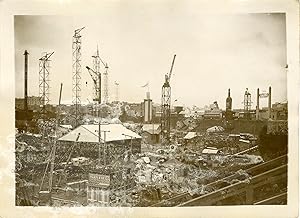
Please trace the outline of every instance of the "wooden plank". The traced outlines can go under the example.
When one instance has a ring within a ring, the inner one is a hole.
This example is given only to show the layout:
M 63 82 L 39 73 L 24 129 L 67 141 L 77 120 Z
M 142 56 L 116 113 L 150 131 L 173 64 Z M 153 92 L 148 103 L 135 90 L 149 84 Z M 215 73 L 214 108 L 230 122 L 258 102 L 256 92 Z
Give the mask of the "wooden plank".
M 254 205 L 266 205 L 270 204 L 279 200 L 283 200 L 287 199 L 287 192 L 283 193 L 282 193 L 274 196 L 267 199 L 262 200 L 254 203 Z
M 247 187 L 246 192 L 246 204 L 253 204 L 254 198 L 254 189 L 252 185 L 249 185 L 249 187 Z
M 197 206 L 201 204 L 202 205 L 209 205 L 219 200 L 227 198 L 238 194 L 242 192 L 244 192 L 247 187 L 248 184 L 243 181 L 241 181 L 234 184 L 215 191 L 183 203 L 177 206 L 181 207 L 184 206 Z M 287 170 L 287 165 L 282 165 L 284 166 L 281 166 L 263 173 L 256 176 L 252 177 L 250 182 L 254 185 L 254 184 L 262 181 L 265 180 L 270 177 L 278 175 L 283 174 L 288 171 Z

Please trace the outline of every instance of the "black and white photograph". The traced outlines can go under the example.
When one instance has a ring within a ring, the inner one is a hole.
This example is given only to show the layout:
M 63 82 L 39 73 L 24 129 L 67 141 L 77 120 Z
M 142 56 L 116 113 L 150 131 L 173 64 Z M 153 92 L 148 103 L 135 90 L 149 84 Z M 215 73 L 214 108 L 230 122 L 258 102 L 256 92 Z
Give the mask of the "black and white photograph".
M 14 107 L 12 121 L 14 125 L 12 144 L 14 162 L 13 177 L 14 206 L 20 208 L 124 208 L 143 208 L 150 212 L 152 208 L 192 208 L 232 206 L 263 207 L 284 207 L 290 205 L 290 179 L 291 155 L 298 159 L 298 124 L 298 92 L 292 100 L 289 84 L 293 80 L 290 76 L 297 68 L 290 58 L 289 27 L 290 17 L 283 11 L 231 11 L 224 13 L 207 13 L 203 10 L 197 10 L 190 4 L 179 1 L 156 2 L 142 1 L 109 1 L 91 12 L 58 14 L 36 13 L 17 13 L 12 15 L 14 82 L 12 99 Z M 59 1 L 58 5 L 64 8 L 64 1 Z

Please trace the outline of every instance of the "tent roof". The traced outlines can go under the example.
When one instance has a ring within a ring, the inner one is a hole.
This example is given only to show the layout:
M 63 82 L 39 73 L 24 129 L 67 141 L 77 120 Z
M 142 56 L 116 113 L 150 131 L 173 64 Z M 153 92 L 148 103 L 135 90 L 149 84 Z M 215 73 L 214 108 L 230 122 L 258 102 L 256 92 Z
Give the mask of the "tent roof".
M 101 142 L 104 142 L 104 135 L 105 133 L 102 131 L 106 131 L 106 143 L 107 142 L 119 141 L 134 138 L 140 139 L 142 137 L 128 129 L 121 124 L 101 124 Z M 93 124 L 89 125 L 82 125 L 70 132 L 60 138 L 59 141 L 76 141 L 78 134 L 80 134 L 78 140 L 78 142 L 99 142 L 99 136 L 98 132 L 99 128 L 99 125 Z

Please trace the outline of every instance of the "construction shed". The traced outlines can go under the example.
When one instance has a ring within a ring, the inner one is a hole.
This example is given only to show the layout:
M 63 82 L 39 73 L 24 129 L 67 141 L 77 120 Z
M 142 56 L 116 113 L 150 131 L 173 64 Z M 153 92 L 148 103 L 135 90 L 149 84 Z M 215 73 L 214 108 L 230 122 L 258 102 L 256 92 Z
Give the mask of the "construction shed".
M 186 145 L 196 145 L 199 137 L 198 136 L 197 132 L 188 132 L 183 138 Z
M 146 143 L 151 144 L 156 144 L 160 142 L 160 133 L 161 131 L 160 124 L 144 124 L 142 127 L 142 136 Z
M 131 149 L 133 153 L 141 153 L 141 141 L 142 137 L 134 132 L 128 129 L 121 124 L 100 124 L 101 137 L 100 138 L 102 147 L 104 144 L 109 145 L 110 149 L 114 150 L 118 147 L 122 151 L 124 148 Z M 99 124 L 90 124 L 88 125 L 83 125 L 79 126 L 70 132 L 60 138 L 59 137 L 59 142 L 68 144 L 78 142 L 80 147 L 86 147 L 85 150 L 94 148 L 97 149 L 94 145 L 99 143 Z

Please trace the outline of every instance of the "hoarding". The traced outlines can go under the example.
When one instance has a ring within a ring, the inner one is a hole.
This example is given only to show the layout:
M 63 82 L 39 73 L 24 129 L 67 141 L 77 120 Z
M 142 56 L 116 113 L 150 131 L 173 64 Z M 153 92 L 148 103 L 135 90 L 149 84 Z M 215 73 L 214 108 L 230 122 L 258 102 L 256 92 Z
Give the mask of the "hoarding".
M 110 185 L 110 176 L 108 175 L 97 174 L 93 173 L 89 173 L 88 185 L 90 186 L 97 187 L 106 187 Z

